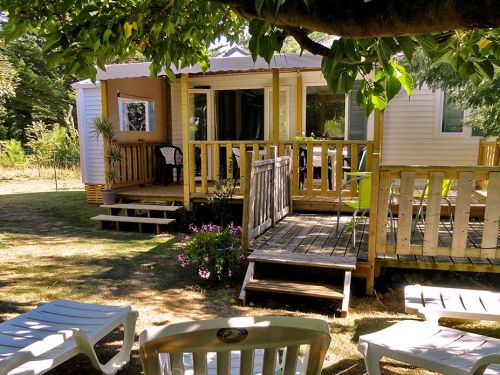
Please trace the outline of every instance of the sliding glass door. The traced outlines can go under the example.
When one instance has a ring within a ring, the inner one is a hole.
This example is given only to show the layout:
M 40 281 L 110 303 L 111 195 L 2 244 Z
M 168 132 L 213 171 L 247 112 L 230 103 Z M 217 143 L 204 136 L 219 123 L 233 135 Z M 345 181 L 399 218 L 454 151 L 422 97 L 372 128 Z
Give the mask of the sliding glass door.
M 212 116 L 212 104 L 210 96 L 210 90 L 206 89 L 191 89 L 189 92 L 189 110 L 190 140 L 195 141 L 208 141 L 213 140 L 214 136 Z M 201 176 L 201 153 L 200 148 L 195 148 L 195 175 L 198 180 Z M 208 178 L 211 178 L 212 172 L 211 153 L 207 152 L 208 166 L 207 170 L 208 174 Z

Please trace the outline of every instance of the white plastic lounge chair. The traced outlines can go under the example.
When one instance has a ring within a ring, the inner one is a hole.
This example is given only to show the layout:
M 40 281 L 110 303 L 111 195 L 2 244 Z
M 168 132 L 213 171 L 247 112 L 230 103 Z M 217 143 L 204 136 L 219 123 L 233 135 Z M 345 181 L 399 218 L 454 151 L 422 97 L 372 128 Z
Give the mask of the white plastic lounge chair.
M 109 306 L 81 303 L 65 300 L 57 300 L 52 302 L 41 305 L 37 308 L 0 324 L 0 375 L 31 375 L 44 373 L 79 353 L 84 353 L 89 357 L 94 367 L 104 374 L 114 374 L 128 362 L 135 334 L 135 325 L 138 314 L 129 307 Z M 95 344 L 114 329 L 120 325 L 124 326 L 124 341 L 120 352 L 104 365 L 100 363 L 93 348 Z
M 405 311 L 419 315 L 429 321 L 437 322 L 440 318 L 452 318 L 468 320 L 485 320 L 500 321 L 500 293 L 481 290 L 462 289 L 424 286 L 416 285 L 405 286 Z
M 243 317 L 178 323 L 167 326 L 150 328 L 142 332 L 139 339 L 141 360 L 145 375 L 193 375 L 230 375 L 249 375 L 254 374 L 273 375 L 277 374 L 292 375 L 298 374 L 320 375 L 325 355 L 331 340 L 327 323 L 323 320 L 285 317 Z M 303 363 L 298 355 L 301 344 L 308 346 Z M 279 361 L 278 349 L 285 348 L 283 359 Z
M 433 323 L 413 321 L 408 320 L 400 322 L 380 331 L 360 337 L 359 341 L 358 350 L 363 354 L 368 375 L 381 375 L 379 362 L 382 355 L 418 367 L 450 375 L 463 375 L 500 374 L 500 340 L 476 334 L 469 333 L 454 329 L 439 326 Z

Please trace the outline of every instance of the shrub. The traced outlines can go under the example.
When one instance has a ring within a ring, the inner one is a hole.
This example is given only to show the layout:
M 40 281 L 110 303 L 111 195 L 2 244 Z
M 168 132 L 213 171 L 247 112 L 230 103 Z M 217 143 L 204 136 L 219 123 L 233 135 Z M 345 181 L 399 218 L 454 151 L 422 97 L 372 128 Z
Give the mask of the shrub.
M 41 122 L 33 122 L 26 130 L 28 141 L 27 145 L 32 151 L 30 158 L 35 162 L 39 169 L 42 167 L 54 166 L 54 161 L 57 165 L 56 166 L 68 168 L 77 166 L 79 162 L 79 155 L 78 134 L 76 130 L 72 128 L 67 128 L 58 124 L 48 125 Z
M 183 243 L 184 251 L 178 255 L 178 260 L 182 268 L 191 265 L 196 267 L 199 276 L 204 279 L 215 278 L 219 280 L 225 277 L 230 277 L 239 263 L 239 251 L 241 240 L 241 228 L 231 224 L 224 228 L 216 225 L 208 224 L 199 228 L 193 225 L 190 226 L 192 234 L 184 238 Z
M 18 167 L 23 165 L 26 161 L 26 156 L 20 140 L 11 139 L 10 140 L 0 141 L 0 166 L 5 167 Z
M 213 211 L 214 216 L 217 219 L 221 226 L 224 226 L 226 220 L 230 215 L 229 209 L 230 207 L 230 202 L 233 197 L 236 188 L 234 180 L 230 179 L 228 180 L 221 180 L 215 181 L 215 187 L 213 192 L 209 193 L 208 197 L 208 201 Z

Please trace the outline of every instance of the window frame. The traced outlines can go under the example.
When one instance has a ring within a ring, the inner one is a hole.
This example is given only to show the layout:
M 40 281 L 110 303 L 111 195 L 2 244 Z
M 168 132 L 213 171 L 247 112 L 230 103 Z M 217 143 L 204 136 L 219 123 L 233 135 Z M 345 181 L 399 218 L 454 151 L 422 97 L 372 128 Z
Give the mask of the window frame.
M 269 141 L 271 140 L 272 136 L 272 87 L 264 87 L 264 102 L 265 100 L 264 109 L 264 140 Z M 280 142 L 286 142 L 290 140 L 291 129 L 290 128 L 290 85 L 284 85 L 279 88 L 280 92 L 285 91 L 286 118 L 287 138 L 286 140 L 280 140 Z
M 307 108 L 307 87 L 316 87 L 321 86 L 328 87 L 326 81 L 309 81 L 302 83 L 302 123 L 303 125 L 302 136 L 307 136 L 307 118 L 306 114 Z M 348 139 L 347 138 L 349 122 L 349 117 L 348 94 L 344 94 L 344 117 L 345 121 L 344 126 L 344 140 Z
M 119 96 L 118 99 L 118 103 L 119 123 L 120 131 L 125 132 L 154 132 L 154 126 L 155 121 L 154 117 L 152 122 L 151 120 L 150 115 L 150 103 L 153 103 L 153 111 L 156 116 L 156 101 L 151 98 L 144 98 L 129 96 Z M 145 107 L 145 130 L 131 130 L 125 122 L 123 115 L 124 105 L 126 105 L 125 101 L 130 101 L 133 103 L 143 103 Z
M 435 134 L 439 136 L 450 137 L 472 137 L 472 129 L 469 127 L 467 127 L 462 124 L 462 132 L 447 132 L 443 131 L 443 124 L 445 105 L 445 92 L 442 90 L 438 90 L 435 95 L 435 109 L 436 107 L 435 116 Z M 466 120 L 469 114 L 469 110 L 464 110 L 462 116 L 462 120 Z

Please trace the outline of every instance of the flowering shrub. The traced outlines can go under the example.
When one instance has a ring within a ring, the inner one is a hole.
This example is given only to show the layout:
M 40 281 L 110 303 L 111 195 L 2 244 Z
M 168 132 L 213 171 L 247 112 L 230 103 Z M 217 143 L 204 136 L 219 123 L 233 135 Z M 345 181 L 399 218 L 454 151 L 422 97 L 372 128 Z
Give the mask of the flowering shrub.
M 240 246 L 241 238 L 241 228 L 236 226 L 231 224 L 224 228 L 217 225 L 210 224 L 197 227 L 192 224 L 188 227 L 191 231 L 191 235 L 184 236 L 183 243 L 183 252 L 177 256 L 180 265 L 183 267 L 190 265 L 196 266 L 200 277 L 204 279 L 209 279 L 212 275 L 220 279 L 225 276 L 231 276 L 234 269 L 239 263 L 238 250 Z

